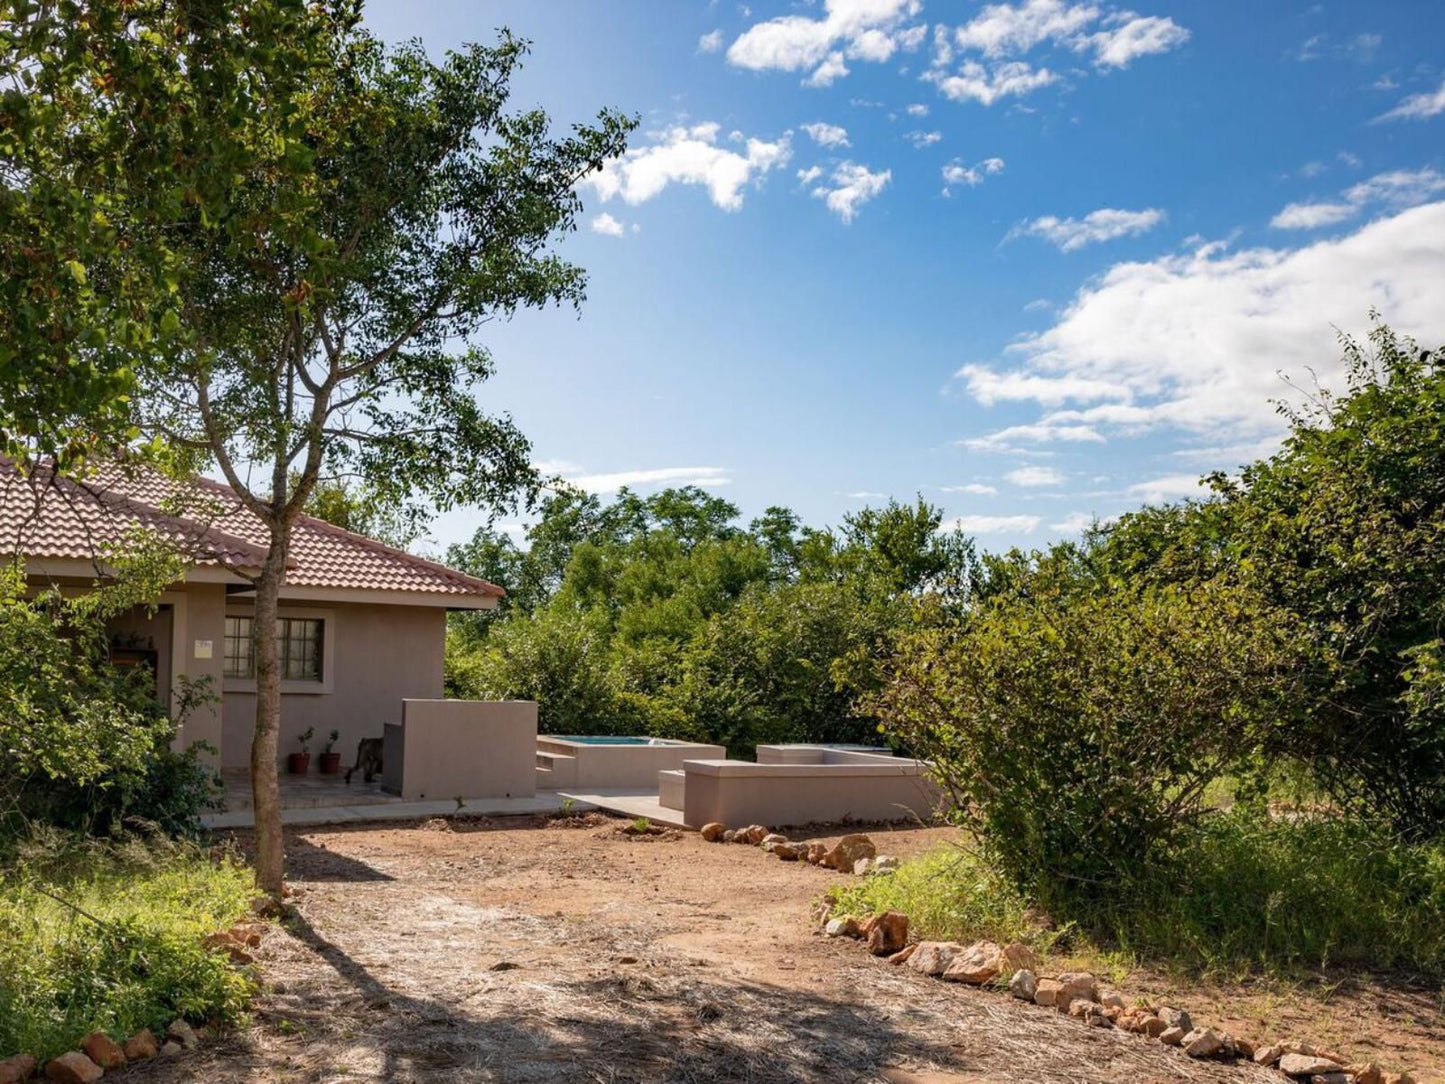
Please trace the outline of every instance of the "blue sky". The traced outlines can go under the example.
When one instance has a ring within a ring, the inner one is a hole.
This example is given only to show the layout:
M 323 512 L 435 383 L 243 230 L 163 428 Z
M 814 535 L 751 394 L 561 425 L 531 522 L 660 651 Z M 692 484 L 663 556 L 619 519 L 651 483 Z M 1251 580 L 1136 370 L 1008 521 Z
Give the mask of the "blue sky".
M 520 422 L 542 464 L 598 491 L 697 482 L 736 502 L 747 516 L 781 503 L 818 525 L 886 495 L 924 495 L 991 548 L 1040 544 L 1144 502 L 1188 494 L 1201 471 L 1232 467 L 1271 448 L 1281 429 L 1271 401 L 1337 375 L 1335 328 L 1363 330 L 1372 305 L 1400 330 L 1440 338 L 1445 284 L 1445 4 L 1336 4 L 1028 2 L 989 5 L 918 0 L 821 0 L 811 3 L 555 0 L 510 3 L 370 1 L 367 21 L 386 40 L 418 36 L 435 52 L 506 26 L 535 44 L 513 100 L 569 125 L 609 105 L 642 117 L 629 155 L 583 188 L 587 213 L 562 250 L 591 273 L 583 310 L 524 314 L 486 335 L 500 370 L 483 399 Z M 433 524 L 434 545 L 463 539 L 484 517 L 460 511 Z

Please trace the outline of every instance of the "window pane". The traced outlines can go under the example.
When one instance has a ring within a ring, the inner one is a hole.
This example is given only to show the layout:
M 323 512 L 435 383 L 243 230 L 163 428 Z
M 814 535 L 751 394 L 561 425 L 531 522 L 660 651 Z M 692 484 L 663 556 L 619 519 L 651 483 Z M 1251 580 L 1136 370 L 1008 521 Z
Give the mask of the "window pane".
M 322 654 L 323 621 L 316 619 L 280 618 L 278 622 L 278 655 L 283 678 L 287 680 L 318 681 L 322 678 L 321 658 Z
M 226 677 L 245 678 L 254 677 L 254 671 L 251 636 L 252 630 L 252 618 L 243 616 L 227 616 L 225 622 L 223 675 Z

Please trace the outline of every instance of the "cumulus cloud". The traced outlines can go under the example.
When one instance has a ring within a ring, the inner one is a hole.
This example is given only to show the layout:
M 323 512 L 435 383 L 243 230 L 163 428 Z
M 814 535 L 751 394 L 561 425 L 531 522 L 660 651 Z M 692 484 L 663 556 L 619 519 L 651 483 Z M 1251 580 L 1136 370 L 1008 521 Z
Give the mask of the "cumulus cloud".
M 1060 471 L 1052 468 L 1036 466 L 1025 466 L 1007 472 L 1005 478 L 1010 482 L 1018 486 L 1029 487 L 1055 486 L 1064 483 L 1065 477 Z
M 700 36 L 698 43 L 698 50 L 704 53 L 714 53 L 721 49 L 724 41 L 722 31 L 717 28 Z
M 592 188 L 604 203 L 616 197 L 633 206 L 659 195 L 670 183 L 705 186 L 713 203 L 724 210 L 735 211 L 743 205 L 743 189 L 776 167 L 784 165 L 791 156 L 790 133 L 772 142 L 742 137 L 743 152 L 718 146 L 719 125 L 710 122 L 688 127 L 679 126 L 665 130 L 652 145 L 628 150 L 624 156 L 608 161 L 602 169 L 589 175 L 582 183 Z
M 1147 232 L 1165 219 L 1163 210 L 1151 208 L 1137 211 L 1101 208 L 1079 219 L 1045 216 L 1020 224 L 1008 236 L 1034 236 L 1048 241 L 1064 252 L 1073 252 L 1087 245 Z
M 957 101 L 975 101 L 987 107 L 1006 97 L 1024 95 L 1056 81 L 1057 76 L 1047 68 L 1035 69 L 1025 62 L 1015 61 L 987 68 L 979 62 L 970 60 L 965 62 L 955 74 L 933 69 L 923 77 L 934 83 L 945 97 Z
M 823 175 L 824 169 L 820 166 L 814 165 L 804 169 L 797 170 L 797 177 L 800 182 L 805 185 L 811 184 Z
M 940 131 L 926 131 L 917 130 L 908 132 L 907 137 L 916 149 L 923 149 L 939 142 L 944 138 Z
M 802 129 L 817 144 L 827 147 L 846 147 L 850 145 L 847 131 L 843 127 L 822 122 L 815 122 L 802 125 Z
M 943 492 L 952 493 L 957 492 L 985 496 L 997 495 L 998 489 L 991 485 L 980 483 L 969 483 L 957 486 L 947 486 L 941 487 Z
M 660 468 L 629 470 L 608 473 L 564 475 L 566 481 L 588 492 L 599 493 L 613 492 L 625 486 L 632 488 L 651 488 L 692 485 L 707 488 L 732 484 L 731 472 L 725 467 L 664 467 Z
M 1070 375 L 1048 375 L 1015 371 L 999 372 L 977 364 L 967 364 L 955 376 L 965 381 L 969 394 L 981 404 L 989 406 L 1001 401 L 1036 401 L 1046 405 L 1059 405 L 1067 401 L 1087 401 L 1128 398 L 1129 387 L 1121 383 Z
M 1210 492 L 1202 483 L 1201 475 L 1195 474 L 1173 474 L 1133 484 L 1128 487 L 1129 493 L 1148 504 L 1156 504 L 1183 497 L 1203 498 Z
M 846 160 L 836 167 L 828 182 L 815 187 L 811 194 L 816 198 L 823 199 L 828 207 L 845 223 L 851 223 L 861 205 L 875 198 L 891 180 L 891 170 L 872 172 L 865 166 Z
M 944 182 L 943 195 L 951 195 L 952 188 L 958 185 L 973 187 L 982 183 L 986 176 L 1002 172 L 1005 167 L 1004 159 L 992 157 L 983 160 L 972 166 L 967 166 L 959 159 L 955 158 L 942 168 L 942 177 Z
M 1038 526 L 1042 518 L 1036 515 L 964 515 L 956 518 L 945 526 L 959 530 L 969 534 L 1032 533 Z
M 825 0 L 823 16 L 785 15 L 759 22 L 740 35 L 727 50 L 728 63 L 753 70 L 813 71 L 805 83 L 823 87 L 848 74 L 845 59 L 877 63 L 890 59 L 897 51 L 918 48 L 927 28 L 906 24 L 922 8 L 918 0 Z
M 625 228 L 623 223 L 611 215 L 605 212 L 598 215 L 591 220 L 590 227 L 593 232 L 607 236 L 620 237 L 624 235 Z
M 1096 522 L 1098 517 L 1091 513 L 1081 512 L 1076 512 L 1071 513 L 1062 520 L 1049 525 L 1050 529 L 1066 533 L 1079 533 L 1090 527 Z
M 965 440 L 965 445 L 985 450 L 1023 449 L 1063 439 L 1098 440 L 1163 428 L 1219 446 L 1265 447 L 1283 428 L 1272 401 L 1300 397 L 1284 379 L 1337 387 L 1341 371 L 1335 329 L 1364 332 L 1372 306 L 1401 334 L 1439 336 L 1439 299 L 1445 295 L 1445 201 L 1433 202 L 1378 219 L 1345 236 L 1294 248 L 1259 247 L 1235 251 L 1220 243 L 1203 245 L 1192 252 L 1117 264 L 1082 288 L 1048 330 L 1015 343 L 1006 354 L 1015 362 L 988 376 L 961 374 L 985 399 L 1028 394 L 1046 408 L 1036 421 Z
M 1013 452 L 1026 451 L 1037 444 L 1058 442 L 1073 443 L 1104 443 L 1106 438 L 1092 426 L 1051 421 L 1046 423 L 1013 425 L 980 436 L 963 439 L 960 443 L 971 450 L 993 452 Z
M 1043 46 L 1087 56 L 1096 70 L 1125 69 L 1137 58 L 1171 51 L 1189 40 L 1190 31 L 1166 17 L 1140 15 L 1132 11 L 1108 8 L 1092 2 L 1071 3 L 1066 0 L 1026 0 L 1018 4 L 999 3 L 987 5 L 970 21 L 959 27 L 934 26 L 933 65 L 924 78 L 935 83 L 945 96 L 956 101 L 973 101 L 988 106 L 1006 97 L 1026 95 L 1059 79 L 1049 67 L 1032 65 L 1021 58 Z M 954 70 L 955 58 L 962 56 L 962 63 Z
M 909 116 L 918 117 L 926 117 L 929 113 L 929 109 L 926 104 L 918 103 L 907 105 L 906 111 Z
M 1445 191 L 1445 176 L 1430 167 L 1414 171 L 1400 170 L 1380 174 L 1347 188 L 1337 200 L 1312 203 L 1290 203 L 1272 218 L 1271 226 L 1278 229 L 1310 229 L 1342 222 L 1373 206 L 1382 206 L 1398 209 L 1425 202 Z
M 1435 117 L 1445 111 L 1445 80 L 1436 91 L 1416 94 L 1406 98 L 1393 108 L 1375 119 L 1379 121 L 1388 121 L 1406 119 L 1423 120 Z

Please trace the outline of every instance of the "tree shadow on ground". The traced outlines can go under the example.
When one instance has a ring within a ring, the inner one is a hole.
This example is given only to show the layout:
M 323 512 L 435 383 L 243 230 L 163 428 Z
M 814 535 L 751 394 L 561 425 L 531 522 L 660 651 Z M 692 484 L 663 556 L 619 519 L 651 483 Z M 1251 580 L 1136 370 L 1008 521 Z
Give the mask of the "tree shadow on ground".
M 496 997 L 471 1009 L 455 1000 L 414 996 L 394 989 L 296 913 L 287 920 L 287 930 L 356 993 L 357 1018 L 306 1020 L 291 1012 L 290 1023 L 317 1040 L 339 1031 L 353 1035 L 349 1060 L 367 1063 L 359 1078 L 389 1081 L 618 1081 L 740 1084 L 813 1084 L 824 1081 L 876 1080 L 880 1067 L 901 1060 L 962 1070 L 960 1051 L 945 1042 L 925 1040 L 900 1028 L 889 1016 L 825 996 L 758 983 L 714 980 L 710 976 L 658 979 L 622 968 L 574 982 L 549 980 L 550 991 L 526 990 L 507 1000 L 509 1012 L 495 1012 Z M 357 1042 L 372 1056 L 356 1058 Z

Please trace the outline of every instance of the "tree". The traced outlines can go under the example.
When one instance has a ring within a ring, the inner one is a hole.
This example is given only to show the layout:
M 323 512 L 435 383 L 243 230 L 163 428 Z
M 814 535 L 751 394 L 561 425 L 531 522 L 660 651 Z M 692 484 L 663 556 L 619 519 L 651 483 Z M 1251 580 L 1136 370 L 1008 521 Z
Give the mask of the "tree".
M 226 238 L 245 225 L 228 211 L 235 186 L 302 150 L 292 105 L 334 59 L 328 42 L 356 17 L 350 3 L 311 8 L 304 0 L 138 0 L 122 4 L 81 0 L 0 0 L 0 375 L 0 450 L 18 459 L 45 458 L 66 473 L 80 468 L 89 454 L 132 445 L 137 370 L 173 349 L 182 309 L 178 286 L 186 241 L 173 227 L 185 217 Z
M 510 81 L 527 48 L 504 31 L 494 46 L 470 45 L 434 63 L 417 42 L 390 51 L 348 21 L 317 10 L 329 64 L 311 70 L 308 86 L 276 97 L 263 79 L 251 87 L 260 107 L 284 118 L 285 143 L 228 191 L 225 230 L 209 229 L 204 213 L 183 214 L 174 227 L 182 259 L 178 347 L 138 372 L 134 419 L 140 431 L 218 467 L 244 506 L 266 526 L 268 554 L 254 580 L 257 708 L 251 762 L 258 847 L 257 880 L 266 892 L 280 894 L 284 863 L 275 768 L 280 693 L 274 620 L 295 523 L 325 477 L 347 474 L 399 496 L 412 511 L 470 503 L 506 508 L 537 483 L 526 440 L 508 418 L 485 414 L 474 395 L 494 369 L 488 353 L 469 341 L 486 323 L 525 308 L 583 300 L 585 274 L 552 252 L 551 243 L 575 225 L 578 180 L 623 150 L 632 122 L 605 110 L 594 125 L 557 139 L 541 111 L 506 112 Z

